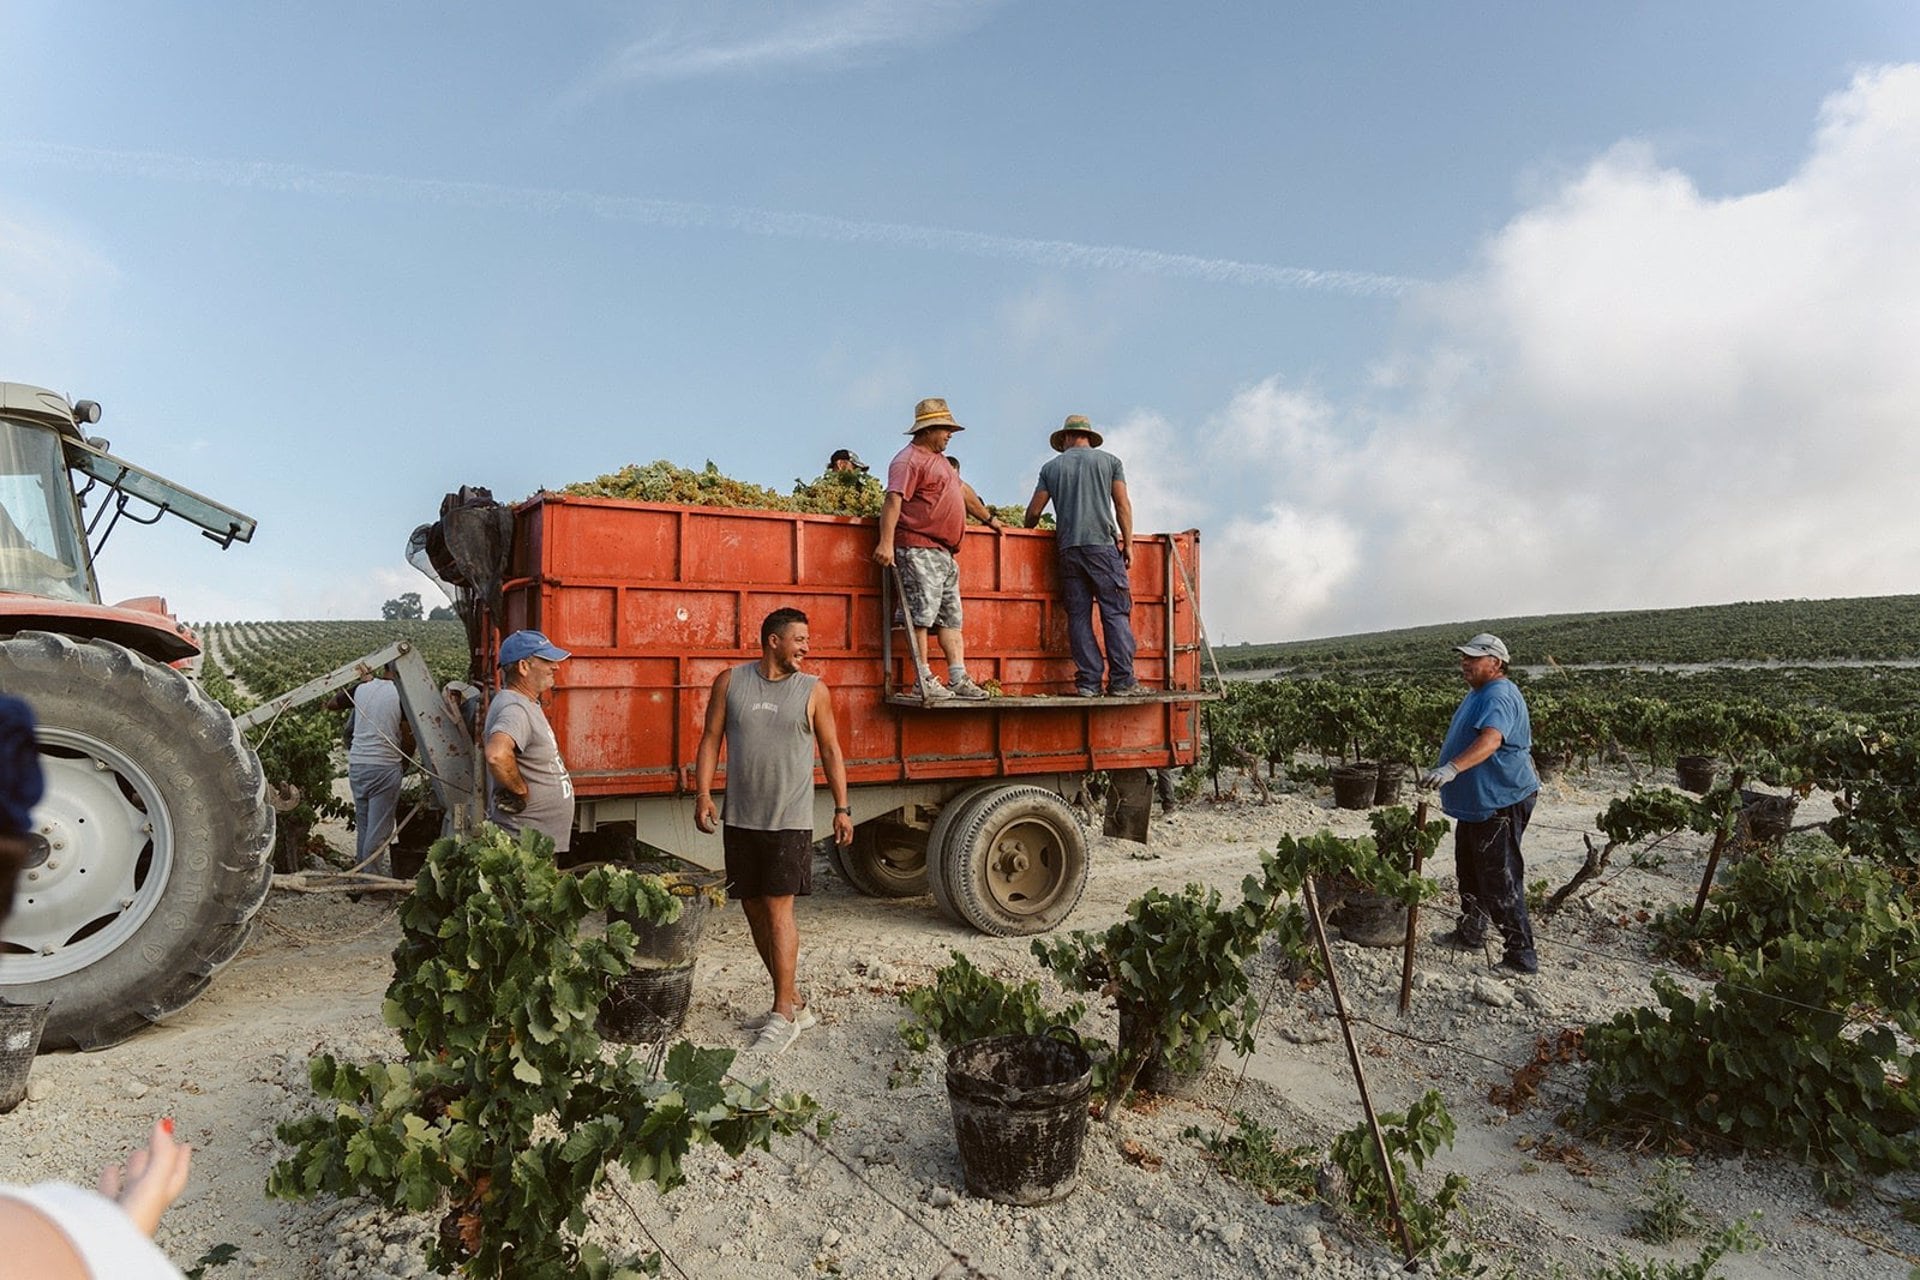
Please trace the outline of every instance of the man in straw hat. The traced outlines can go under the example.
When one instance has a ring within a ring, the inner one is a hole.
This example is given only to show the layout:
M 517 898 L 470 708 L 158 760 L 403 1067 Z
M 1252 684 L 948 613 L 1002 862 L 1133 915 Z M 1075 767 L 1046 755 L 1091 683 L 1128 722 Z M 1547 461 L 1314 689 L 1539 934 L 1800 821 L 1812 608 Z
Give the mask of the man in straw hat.
M 1484 632 L 1454 647 L 1469 692 L 1452 719 L 1437 766 L 1422 775 L 1421 786 L 1438 788 L 1443 810 L 1455 820 L 1455 856 L 1462 915 L 1456 928 L 1441 936 L 1441 941 L 1461 949 L 1478 950 L 1486 944 L 1489 922 L 1499 931 L 1504 947 L 1501 967 L 1524 974 L 1536 973 L 1538 965 L 1525 899 L 1525 874 L 1520 843 L 1535 804 L 1539 785 L 1531 756 L 1530 713 L 1521 691 L 1506 677 L 1510 653 L 1501 638 Z
M 944 399 L 927 398 L 917 404 L 909 443 L 889 465 L 874 562 L 896 569 L 906 598 L 909 624 L 918 631 L 921 693 L 927 701 L 951 698 L 984 699 L 989 695 L 966 674 L 957 560 L 967 514 L 963 485 L 957 471 L 943 456 L 951 436 L 964 428 L 954 420 Z M 925 666 L 930 631 L 937 634 L 948 665 L 949 683 L 941 685 Z
M 1104 440 L 1084 416 L 1075 414 L 1050 436 L 1050 444 L 1058 456 L 1044 464 L 1024 517 L 1025 527 L 1036 527 L 1049 501 L 1055 506 L 1058 563 L 1079 697 L 1100 695 L 1104 669 L 1108 694 L 1133 697 L 1144 692 L 1134 676 L 1135 639 L 1130 624 L 1131 597 L 1128 577 L 1131 557 L 1132 511 L 1121 460 L 1099 448 Z M 1097 602 L 1106 654 L 1096 645 L 1092 614 Z

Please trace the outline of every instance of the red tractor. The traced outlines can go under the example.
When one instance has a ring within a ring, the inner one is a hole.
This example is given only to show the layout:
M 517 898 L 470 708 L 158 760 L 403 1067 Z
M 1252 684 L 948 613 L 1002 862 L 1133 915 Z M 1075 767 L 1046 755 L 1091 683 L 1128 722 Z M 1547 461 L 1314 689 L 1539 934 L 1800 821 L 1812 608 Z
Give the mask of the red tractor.
M 48 790 L 33 814 L 29 861 L 20 881 L 13 915 L 0 926 L 0 1000 L 53 1003 L 42 1047 L 97 1048 L 116 1043 L 191 1002 L 243 944 L 270 885 L 274 823 L 261 766 L 228 713 L 180 669 L 200 652 L 197 640 L 157 596 L 102 604 L 92 561 L 121 518 L 151 524 L 168 512 L 195 524 L 223 548 L 251 539 L 255 521 L 109 454 L 106 441 L 83 433 L 99 416 L 99 405 L 30 386 L 0 382 L 0 691 L 24 698 L 39 717 L 39 750 Z

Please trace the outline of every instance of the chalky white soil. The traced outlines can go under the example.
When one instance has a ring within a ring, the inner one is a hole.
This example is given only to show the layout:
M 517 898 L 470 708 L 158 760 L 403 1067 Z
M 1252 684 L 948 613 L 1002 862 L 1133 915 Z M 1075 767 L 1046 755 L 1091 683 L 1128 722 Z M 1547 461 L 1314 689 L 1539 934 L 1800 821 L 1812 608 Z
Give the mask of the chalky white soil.
M 1194 1101 L 1161 1101 L 1091 1126 L 1078 1191 L 1055 1205 L 1011 1209 L 964 1193 L 939 1058 L 908 1056 L 897 1037 L 899 991 L 920 983 L 957 947 L 983 966 L 1020 979 L 1040 973 L 1023 942 L 979 937 L 943 919 L 930 900 L 866 900 L 821 868 L 802 915 L 802 980 L 822 1021 L 769 1069 L 781 1090 L 806 1090 L 840 1115 L 826 1145 L 792 1138 L 738 1163 L 696 1151 L 690 1184 L 664 1197 L 620 1179 L 593 1207 L 594 1230 L 610 1243 L 642 1247 L 650 1236 L 672 1259 L 665 1274 L 698 1277 L 999 1275 L 1004 1277 L 1389 1276 L 1396 1260 L 1384 1243 L 1303 1203 L 1272 1204 L 1217 1173 L 1184 1129 L 1232 1130 L 1231 1111 L 1242 1110 L 1297 1142 L 1321 1144 L 1362 1117 L 1327 991 L 1297 992 L 1262 964 L 1255 985 L 1271 998 L 1251 1060 L 1221 1060 Z M 275 893 L 251 945 L 195 1006 L 132 1042 L 97 1054 L 44 1056 L 35 1064 L 30 1100 L 0 1120 L 0 1179 L 81 1179 L 139 1139 L 154 1116 L 172 1114 L 196 1149 L 192 1184 L 163 1227 L 161 1241 L 184 1266 L 221 1241 L 239 1246 L 239 1258 L 209 1277 L 404 1277 L 424 1274 L 418 1244 L 433 1222 L 359 1203 L 266 1201 L 261 1188 L 280 1147 L 273 1126 L 310 1108 L 304 1061 L 319 1048 L 361 1056 L 393 1054 L 398 1044 L 378 1016 L 398 928 L 383 901 Z M 1399 953 L 1335 943 L 1343 990 L 1362 1022 L 1355 1030 L 1373 1099 L 1383 1110 L 1401 1109 L 1431 1086 L 1443 1091 L 1460 1133 L 1425 1176 L 1463 1171 L 1482 1257 L 1515 1256 L 1522 1274 L 1545 1274 L 1554 1260 L 1581 1274 L 1617 1256 L 1692 1258 L 1696 1243 L 1656 1250 L 1626 1238 L 1634 1199 L 1652 1172 L 1653 1157 L 1599 1145 L 1559 1128 L 1554 1117 L 1579 1095 L 1582 1067 L 1555 1067 L 1536 1103 L 1511 1117 L 1487 1096 L 1543 1037 L 1649 999 L 1646 938 L 1635 913 L 1692 896 L 1703 850 L 1682 844 L 1658 871 L 1626 871 L 1540 929 L 1541 975 L 1518 979 L 1424 941 L 1450 923 L 1451 895 L 1423 913 L 1412 1015 L 1398 1015 Z M 1920 1230 L 1899 1219 L 1896 1201 L 1920 1193 L 1913 1180 L 1887 1180 L 1845 1212 L 1824 1205 L 1803 1169 L 1775 1158 L 1699 1158 L 1690 1196 L 1716 1222 L 1758 1212 L 1767 1249 L 1721 1263 L 1724 1277 L 1908 1277 Z M 1283 832 L 1365 831 L 1364 815 L 1334 811 L 1314 796 L 1282 794 L 1270 805 L 1203 799 L 1156 823 L 1149 847 L 1095 837 L 1091 882 L 1073 925 L 1104 928 L 1145 887 L 1203 881 L 1233 893 L 1261 847 Z M 709 927 L 686 1034 L 702 1044 L 742 1046 L 737 1019 L 767 1006 L 765 982 L 736 907 Z M 1530 875 L 1562 883 L 1581 859 L 1580 831 L 1626 779 L 1613 775 L 1549 783 L 1527 841 Z M 1112 1008 L 1096 1006 L 1084 1030 L 1111 1038 Z

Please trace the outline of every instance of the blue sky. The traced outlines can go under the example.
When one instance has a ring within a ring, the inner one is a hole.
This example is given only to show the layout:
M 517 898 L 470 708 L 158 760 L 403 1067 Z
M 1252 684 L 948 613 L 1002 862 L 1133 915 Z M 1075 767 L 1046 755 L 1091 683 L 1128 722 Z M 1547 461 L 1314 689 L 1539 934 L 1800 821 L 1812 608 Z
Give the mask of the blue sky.
M 183 528 L 119 531 L 100 566 L 109 598 L 161 590 L 187 618 L 369 616 L 399 590 L 431 590 L 399 557 L 406 535 L 461 481 L 513 496 L 662 457 L 784 487 L 842 444 L 883 462 L 922 395 L 945 395 L 969 430 L 953 447 L 990 500 L 1023 502 L 1063 415 L 1089 413 L 1128 464 L 1141 529 L 1202 528 L 1208 620 L 1217 640 L 1259 640 L 1524 612 L 1912 591 L 1920 436 L 1920 10 L 1907 3 L 1268 5 L 830 0 L 821 3 L 140 5 L 13 0 L 0 11 L 10 81 L 0 111 L 0 375 L 99 400 L 116 451 L 260 518 L 255 544 L 221 553 Z

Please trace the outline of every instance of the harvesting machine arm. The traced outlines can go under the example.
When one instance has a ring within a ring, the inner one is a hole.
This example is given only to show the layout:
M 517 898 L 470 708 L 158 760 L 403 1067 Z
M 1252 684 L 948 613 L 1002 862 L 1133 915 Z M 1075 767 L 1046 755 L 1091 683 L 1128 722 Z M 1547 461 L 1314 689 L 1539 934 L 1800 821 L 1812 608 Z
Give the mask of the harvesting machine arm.
M 424 660 L 411 643 L 403 640 L 357 659 L 258 706 L 235 721 L 242 731 L 271 721 L 284 712 L 354 684 L 391 664 L 401 704 L 419 751 L 419 761 L 443 810 L 449 815 L 454 834 L 465 835 L 479 826 L 484 794 L 478 756 L 470 729 L 441 695 Z

